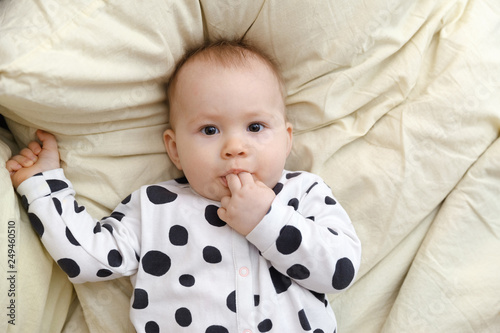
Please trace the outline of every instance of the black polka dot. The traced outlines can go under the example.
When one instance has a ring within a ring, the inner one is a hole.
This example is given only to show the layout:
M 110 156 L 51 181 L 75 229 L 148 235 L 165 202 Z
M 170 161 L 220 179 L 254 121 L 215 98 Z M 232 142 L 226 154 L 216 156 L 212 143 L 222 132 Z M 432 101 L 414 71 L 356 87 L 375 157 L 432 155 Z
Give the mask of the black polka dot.
M 314 333 L 323 333 L 325 332 L 321 329 L 317 329 L 312 332 Z
M 122 256 L 118 250 L 117 250 L 114 249 L 109 252 L 107 257 L 109 265 L 112 267 L 118 267 L 122 265 L 123 260 Z
M 120 203 L 125 205 L 129 203 L 131 199 L 131 194 L 129 195 L 121 201 L 122 202 Z
M 229 309 L 230 310 L 235 313 L 236 313 L 236 291 L 232 291 L 228 296 L 226 299 L 226 304 Z
M 137 309 L 145 309 L 149 304 L 149 297 L 147 291 L 143 289 L 137 288 L 135 289 L 134 290 L 134 298 L 132 306 L 132 308 Z
M 294 208 L 294 210 L 297 210 L 299 205 L 299 200 L 296 198 L 291 199 L 288 203 L 288 206 L 290 206 Z
M 66 227 L 66 236 L 69 242 L 74 245 L 76 246 L 80 246 L 79 242 L 77 241 L 73 235 L 68 227 Z
M 148 252 L 143 256 L 141 260 L 143 269 L 145 272 L 154 276 L 161 276 L 168 272 L 170 268 L 171 264 L 171 260 L 169 256 L 162 252 L 153 250 Z
M 113 234 L 113 230 L 114 230 L 112 226 L 113 225 L 111 225 L 107 223 L 103 223 L 105 224 L 102 224 L 102 228 L 105 228 L 107 230 L 112 234 Z
M 284 292 L 290 287 L 292 283 L 290 278 L 282 274 L 278 271 L 272 266 L 269 268 L 271 279 L 277 294 Z
M 182 327 L 188 327 L 192 322 L 192 317 L 191 313 L 189 309 L 182 307 L 184 308 L 179 308 L 175 313 L 175 319 L 178 325 Z
M 160 332 L 160 328 L 158 324 L 157 323 L 153 321 L 150 321 L 146 323 L 145 328 L 145 332 L 148 333 L 158 333 Z
M 71 278 L 77 277 L 80 273 L 80 268 L 78 264 L 73 260 L 68 258 L 64 258 L 57 261 L 58 264 L 65 273 Z
M 294 279 L 298 280 L 302 280 L 308 278 L 310 275 L 310 271 L 304 266 L 300 264 L 296 264 L 292 266 L 286 271 L 287 275 Z
M 85 210 L 85 207 L 83 206 L 79 206 L 76 200 L 74 202 L 74 209 L 75 213 L 78 213 L 76 214 L 80 213 Z
M 101 232 L 101 226 L 100 222 L 97 222 L 93 230 L 93 233 L 96 234 L 100 232 Z
M 337 235 L 339 234 L 334 230 L 330 228 L 328 228 L 328 229 L 332 234 Z
M 101 269 L 97 272 L 96 276 L 103 278 L 110 276 L 114 273 L 113 272 L 107 269 Z
M 29 205 L 27 197 L 24 195 L 22 195 L 21 198 L 21 203 L 23 207 L 26 211 L 29 209 Z
M 222 261 L 222 256 L 220 251 L 216 248 L 212 246 L 206 246 L 203 250 L 203 256 L 204 260 L 208 263 L 214 264 L 218 263 Z
M 296 251 L 299 247 L 301 243 L 302 239 L 302 235 L 299 229 L 293 226 L 285 226 L 280 230 L 280 234 L 276 241 L 276 246 L 278 251 L 283 254 L 286 255 L 290 254 Z
M 184 185 L 189 183 L 186 177 L 179 177 L 181 178 L 176 178 L 175 180 L 178 184 L 182 184 Z
M 337 203 L 332 197 L 328 196 L 326 196 L 325 199 L 325 203 L 328 205 L 335 205 Z
M 217 213 L 219 207 L 218 207 L 214 205 L 208 205 L 205 210 L 205 218 L 210 225 L 218 227 L 222 227 L 226 225 L 226 224 L 227 223 L 220 219 Z
M 325 307 L 328 303 L 328 301 L 326 299 L 326 295 L 324 293 L 320 293 L 316 292 L 310 290 L 311 294 L 320 301 L 320 302 L 325 304 Z
M 228 329 L 222 326 L 216 325 L 212 325 L 206 329 L 205 333 L 229 333 Z
M 187 244 L 188 240 L 188 233 L 187 229 L 182 226 L 178 225 L 175 225 L 170 228 L 169 235 L 169 239 L 172 244 L 176 246 L 182 246 Z
M 254 306 L 258 306 L 260 303 L 260 295 L 254 295 Z
M 282 190 L 284 186 L 283 184 L 278 182 L 273 188 L 273 190 L 276 196 L 277 195 L 282 191 Z
M 333 274 L 332 285 L 336 290 L 341 290 L 347 288 L 352 281 L 354 277 L 355 271 L 354 267 L 350 259 L 346 258 L 342 258 L 337 261 L 334 276 Z
M 304 309 L 302 309 L 298 314 L 300 324 L 303 330 L 307 331 L 311 330 L 311 327 L 308 319 L 305 313 Z
M 300 172 L 297 172 L 293 173 L 288 173 L 286 176 L 287 179 L 290 179 L 298 176 L 302 173 Z
M 42 237 L 44 233 L 44 227 L 41 221 L 38 217 L 38 216 L 33 213 L 28 213 L 28 217 L 31 224 L 33 228 L 40 238 L 41 237 Z
M 177 198 L 177 194 L 174 193 L 161 186 L 155 185 L 151 185 L 153 186 L 149 186 L 146 190 L 147 195 L 150 202 L 157 205 L 161 204 L 165 204 L 173 201 Z
M 60 216 L 61 214 L 62 216 L 62 206 L 60 201 L 56 198 L 52 198 L 54 206 L 55 206 L 56 210 Z
M 306 218 L 309 219 L 312 221 L 315 221 L 315 217 L 314 216 L 310 216 Z
M 268 332 L 272 329 L 273 325 L 271 320 L 269 319 L 265 319 L 259 323 L 257 327 L 260 333 L 261 332 Z
M 110 218 L 113 218 L 119 221 L 121 221 L 125 215 L 122 213 L 118 211 L 113 211 L 111 215 L 107 217 L 103 218 L 103 220 Z
M 309 194 L 312 189 L 317 185 L 318 185 L 318 182 L 313 183 L 311 186 L 310 186 L 306 192 L 306 194 Z
M 195 280 L 194 276 L 187 274 L 185 274 L 179 277 L 179 282 L 182 286 L 187 287 L 191 287 L 195 284 Z
M 50 179 L 46 181 L 52 193 L 59 191 L 63 189 L 68 188 L 68 184 L 65 182 L 61 180 L 55 179 Z

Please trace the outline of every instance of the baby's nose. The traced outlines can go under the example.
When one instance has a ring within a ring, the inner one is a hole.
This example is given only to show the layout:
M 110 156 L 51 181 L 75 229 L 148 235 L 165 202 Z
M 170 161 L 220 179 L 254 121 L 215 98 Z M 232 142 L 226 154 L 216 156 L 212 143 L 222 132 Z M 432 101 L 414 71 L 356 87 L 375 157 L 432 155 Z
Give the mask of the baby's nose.
M 226 143 L 222 152 L 223 158 L 245 157 L 248 153 L 248 148 L 245 142 L 242 140 L 238 138 L 230 138 Z

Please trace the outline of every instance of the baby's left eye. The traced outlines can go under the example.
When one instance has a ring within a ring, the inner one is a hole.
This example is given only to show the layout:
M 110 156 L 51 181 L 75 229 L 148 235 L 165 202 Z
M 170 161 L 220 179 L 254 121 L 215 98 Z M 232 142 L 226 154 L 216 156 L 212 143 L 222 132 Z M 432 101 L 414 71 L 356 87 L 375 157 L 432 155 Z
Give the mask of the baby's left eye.
M 253 132 L 259 132 L 263 130 L 264 128 L 264 126 L 262 124 L 258 123 L 253 123 L 248 126 L 248 131 Z

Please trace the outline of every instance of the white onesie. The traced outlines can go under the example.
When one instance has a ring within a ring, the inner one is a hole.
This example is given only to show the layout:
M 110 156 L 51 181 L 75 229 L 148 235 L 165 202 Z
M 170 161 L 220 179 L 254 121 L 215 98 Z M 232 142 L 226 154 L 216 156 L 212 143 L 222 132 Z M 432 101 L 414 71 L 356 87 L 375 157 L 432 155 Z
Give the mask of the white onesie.
M 74 199 L 75 192 L 61 169 L 56 169 L 31 177 L 17 188 L 27 209 L 31 223 L 49 252 L 73 283 L 107 280 L 129 275 L 134 286 L 130 315 L 137 332 L 202 332 L 211 333 L 246 332 L 300 332 L 305 331 L 331 333 L 336 330 L 336 320 L 324 294 L 342 291 L 352 283 L 360 265 L 361 245 L 348 216 L 322 179 L 310 173 L 284 171 L 282 177 L 273 190 L 277 195 L 268 213 L 247 237 L 240 235 L 218 217 L 217 212 L 220 203 L 202 197 L 192 190 L 185 178 L 144 186 L 124 199 L 109 217 L 96 221 Z

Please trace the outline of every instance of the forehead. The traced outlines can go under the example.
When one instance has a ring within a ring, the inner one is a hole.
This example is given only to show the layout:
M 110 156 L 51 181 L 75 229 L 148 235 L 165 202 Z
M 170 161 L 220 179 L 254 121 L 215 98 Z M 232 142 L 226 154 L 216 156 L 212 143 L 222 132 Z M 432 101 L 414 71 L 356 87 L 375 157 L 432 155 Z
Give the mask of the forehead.
M 283 104 L 282 110 L 284 114 L 284 99 L 280 82 L 274 71 L 267 63 L 256 56 L 249 56 L 237 62 L 221 63 L 205 57 L 197 57 L 189 60 L 179 69 L 175 83 L 169 95 L 170 100 L 171 120 L 173 122 L 178 109 L 183 109 L 183 112 L 187 111 L 184 107 L 193 98 L 205 94 L 212 96 L 220 96 L 220 98 L 230 98 L 225 92 L 231 89 L 233 84 L 240 84 L 244 81 L 261 87 L 260 91 L 263 97 L 267 95 L 274 95 L 273 99 L 278 101 Z
M 168 97 L 170 102 L 175 96 L 178 81 L 187 72 L 190 67 L 195 67 L 200 64 L 204 67 L 209 68 L 213 67 L 217 68 L 259 68 L 266 69 L 276 77 L 284 100 L 285 94 L 285 86 L 277 65 L 270 59 L 259 51 L 240 47 L 216 47 L 202 50 L 189 55 L 187 59 L 183 60 L 178 66 L 174 72 L 168 87 Z
M 177 80 L 177 84 L 179 85 L 190 81 L 189 84 L 196 83 L 203 80 L 235 81 L 240 80 L 244 77 L 250 77 L 258 83 L 279 87 L 279 82 L 271 69 L 263 62 L 255 58 L 247 60 L 243 63 L 233 64 L 228 65 L 201 59 L 193 59 L 193 61 L 186 63 L 179 73 Z
M 260 74 L 265 73 L 265 75 L 271 75 L 276 78 L 276 84 L 279 84 L 278 76 L 270 65 L 256 55 L 250 54 L 245 56 L 234 56 L 233 54 L 231 59 L 222 59 L 220 55 L 215 58 L 202 55 L 199 55 L 190 59 L 180 68 L 175 81 L 177 83 L 186 77 L 186 73 L 201 72 L 208 75 L 216 73 L 223 70 L 227 73 L 248 72 L 255 72 Z

